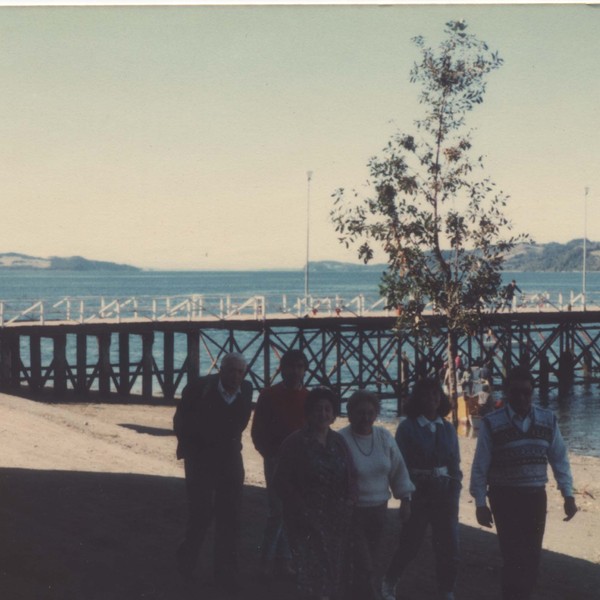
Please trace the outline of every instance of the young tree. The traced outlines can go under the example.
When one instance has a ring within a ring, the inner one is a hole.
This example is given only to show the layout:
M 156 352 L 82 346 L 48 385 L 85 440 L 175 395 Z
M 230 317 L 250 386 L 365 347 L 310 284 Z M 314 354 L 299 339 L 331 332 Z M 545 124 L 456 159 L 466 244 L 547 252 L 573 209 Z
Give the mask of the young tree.
M 380 157 L 372 158 L 368 164 L 370 175 L 365 193 L 347 192 L 342 188 L 333 193 L 334 205 L 331 215 L 341 241 L 347 246 L 357 244 L 359 257 L 366 263 L 373 258 L 375 248 L 380 247 L 386 255 L 387 265 L 380 287 L 389 307 L 399 309 L 398 329 L 429 337 L 433 332 L 432 320 L 422 319 L 427 306 L 442 315 L 448 337 L 447 350 L 451 399 L 456 399 L 456 375 L 454 364 L 457 336 L 474 332 L 484 309 L 497 298 L 500 286 L 503 256 L 519 239 L 505 236 L 512 226 L 502 212 L 508 199 L 483 172 L 483 157 L 473 158 L 471 130 L 466 128 L 466 115 L 478 104 L 482 103 L 488 74 L 502 65 L 502 59 L 485 44 L 467 31 L 466 23 L 454 21 L 446 24 L 445 37 L 437 49 L 426 47 L 422 36 L 413 39 L 420 52 L 420 61 L 414 64 L 410 74 L 410 81 L 421 86 L 419 101 L 425 108 L 424 118 L 415 121 L 416 135 L 399 132 L 392 136 Z

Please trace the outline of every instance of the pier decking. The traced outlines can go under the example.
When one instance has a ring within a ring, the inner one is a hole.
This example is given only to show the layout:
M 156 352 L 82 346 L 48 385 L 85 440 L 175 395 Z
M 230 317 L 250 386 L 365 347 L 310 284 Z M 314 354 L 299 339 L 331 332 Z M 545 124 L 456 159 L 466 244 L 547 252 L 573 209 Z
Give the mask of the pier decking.
M 61 396 L 71 390 L 123 398 L 142 397 L 145 401 L 173 400 L 181 391 L 188 378 L 215 371 L 224 353 L 240 351 L 249 359 L 249 376 L 258 390 L 275 380 L 280 356 L 287 348 L 300 348 L 306 353 L 310 364 L 306 385 L 329 385 L 344 396 L 357 387 L 370 387 L 389 397 L 400 398 L 417 375 L 428 371 L 444 357 L 446 352 L 443 318 L 432 310 L 424 317 L 439 324 L 440 333 L 427 348 L 411 337 L 395 332 L 396 314 L 379 306 L 368 305 L 359 295 L 352 303 L 334 299 L 280 307 L 267 313 L 264 297 L 256 296 L 242 304 L 223 301 L 212 311 L 203 299 L 172 301 L 166 306 L 150 305 L 149 314 L 132 300 L 125 304 L 132 310 L 124 311 L 123 302 L 102 302 L 89 314 L 73 309 L 73 303 L 61 303 L 63 314 L 51 314 L 42 306 L 9 318 L 5 307 L 0 332 L 0 387 L 5 390 L 37 393 L 48 389 Z M 476 359 L 489 364 L 495 383 L 501 382 L 507 369 L 518 363 L 530 366 L 542 388 L 597 379 L 600 373 L 600 309 L 591 306 L 576 311 L 547 302 L 533 306 L 515 306 L 511 312 L 489 311 L 478 333 L 458 339 L 458 349 L 467 364 Z

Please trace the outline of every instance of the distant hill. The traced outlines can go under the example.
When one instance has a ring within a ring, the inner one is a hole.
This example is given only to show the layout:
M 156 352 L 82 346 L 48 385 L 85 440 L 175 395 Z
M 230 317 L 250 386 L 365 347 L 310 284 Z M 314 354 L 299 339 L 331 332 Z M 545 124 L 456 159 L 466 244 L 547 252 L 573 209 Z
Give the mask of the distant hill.
M 16 253 L 0 253 L 0 270 L 9 269 L 54 270 L 85 271 L 111 270 L 112 271 L 139 271 L 140 269 L 134 266 L 103 261 L 88 260 L 80 256 L 64 257 L 53 257 L 45 258 L 37 257 Z
M 582 270 L 583 254 L 583 239 L 575 239 L 565 244 L 553 243 L 535 245 L 525 244 L 516 246 L 508 256 L 505 265 L 505 270 L 516 271 L 539 271 L 570 272 Z M 586 271 L 600 271 L 600 242 L 594 242 L 586 240 Z
M 557 243 L 539 244 L 519 244 L 507 255 L 503 270 L 510 271 L 551 272 L 576 272 L 582 270 L 583 248 L 583 239 L 576 239 L 564 244 Z M 375 271 L 382 272 L 387 266 L 382 263 L 375 263 L 367 265 L 334 261 L 319 261 L 310 263 L 310 267 L 313 272 L 328 272 L 335 271 L 354 272 Z M 587 240 L 587 248 L 586 271 L 600 271 L 600 242 L 594 242 Z

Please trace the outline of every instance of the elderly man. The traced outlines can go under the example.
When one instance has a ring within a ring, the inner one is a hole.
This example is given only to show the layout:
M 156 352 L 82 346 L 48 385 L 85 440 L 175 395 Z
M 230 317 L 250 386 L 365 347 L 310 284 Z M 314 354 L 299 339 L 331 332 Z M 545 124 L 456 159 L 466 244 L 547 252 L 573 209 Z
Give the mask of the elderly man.
M 252 385 L 244 380 L 247 370 L 246 359 L 239 353 L 230 353 L 223 357 L 219 373 L 199 378 L 190 382 L 184 389 L 174 417 L 174 429 L 178 440 L 177 457 L 184 460 L 185 475 L 189 509 L 189 516 L 186 535 L 177 552 L 179 570 L 186 579 L 192 577 L 206 532 L 214 516 L 215 520 L 215 535 L 214 566 L 216 583 L 230 591 L 236 591 L 238 570 L 237 551 L 241 514 L 241 505 L 244 475 L 241 436 L 249 421 L 252 403 Z
M 477 521 L 482 526 L 491 528 L 495 521 L 504 567 L 502 577 L 503 600 L 526 600 L 530 598 L 536 583 L 545 526 L 547 501 L 545 487 L 548 480 L 546 464 L 550 463 L 559 488 L 564 498 L 565 521 L 570 520 L 577 511 L 573 493 L 572 477 L 566 448 L 554 415 L 552 411 L 532 405 L 533 379 L 527 368 L 517 367 L 508 374 L 508 404 L 484 417 L 479 431 L 475 455 L 472 467 L 470 491 L 475 500 Z M 486 493 L 489 498 L 491 511 L 486 502 Z

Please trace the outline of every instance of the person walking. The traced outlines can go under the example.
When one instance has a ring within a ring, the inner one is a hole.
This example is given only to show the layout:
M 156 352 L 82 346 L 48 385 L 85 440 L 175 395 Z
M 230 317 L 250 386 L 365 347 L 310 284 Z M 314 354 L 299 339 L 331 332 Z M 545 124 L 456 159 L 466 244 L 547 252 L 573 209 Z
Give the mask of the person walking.
M 510 312 L 513 307 L 513 301 L 516 291 L 522 294 L 522 291 L 517 284 L 514 278 L 504 289 L 504 305 L 506 309 Z
M 532 405 L 534 382 L 529 369 L 520 366 L 512 369 L 507 376 L 508 400 L 506 405 L 484 417 L 479 431 L 471 475 L 470 492 L 475 500 L 477 521 L 481 526 L 489 528 L 495 523 L 503 563 L 502 582 L 502 600 L 526 600 L 531 598 L 537 578 L 546 519 L 547 499 L 545 487 L 548 480 L 547 463 L 551 466 L 558 486 L 564 498 L 565 521 L 570 521 L 578 510 L 573 495 L 573 483 L 567 451 L 554 414 L 550 410 Z M 486 495 L 491 506 L 487 506 Z
M 439 381 L 433 378 L 416 381 L 405 410 L 407 418 L 398 425 L 396 439 L 409 471 L 410 477 L 417 489 L 412 495 L 410 516 L 400 532 L 398 546 L 385 575 L 382 586 L 383 600 L 395 600 L 398 583 L 403 570 L 416 556 L 430 525 L 436 565 L 436 579 L 439 598 L 445 600 L 453 600 L 459 561 L 458 508 L 462 477 L 458 439 L 453 425 L 444 418 L 450 411 L 450 402 L 443 393 Z
M 339 597 L 347 551 L 352 512 L 356 496 L 351 456 L 342 436 L 330 428 L 339 411 L 339 400 L 332 390 L 323 386 L 310 390 L 305 402 L 306 426 L 289 436 L 282 445 L 274 479 L 275 487 L 282 500 L 284 521 L 297 573 L 297 583 L 300 591 L 310 598 L 321 600 L 331 600 Z
M 280 361 L 281 382 L 271 387 L 265 388 L 260 394 L 257 401 L 252 422 L 251 434 L 254 445 L 263 458 L 268 505 L 268 515 L 261 547 L 261 575 L 266 579 L 271 578 L 277 570 L 283 576 L 292 576 L 291 553 L 283 525 L 283 518 L 281 501 L 274 488 L 273 479 L 282 442 L 291 434 L 305 425 L 304 405 L 308 391 L 304 385 L 304 376 L 308 366 L 308 362 L 303 352 L 292 348 L 283 354 Z
M 347 412 L 350 424 L 339 431 L 347 443 L 355 466 L 358 496 L 352 519 L 351 558 L 347 580 L 348 590 L 345 600 L 380 600 L 381 582 L 375 581 L 375 569 L 385 526 L 388 501 L 391 496 L 390 489 L 396 499 L 401 499 L 400 516 L 404 522 L 410 515 L 410 495 L 415 489 L 399 449 L 391 433 L 382 427 L 373 425 L 380 411 L 380 403 L 376 394 L 366 390 L 359 390 L 351 395 L 347 403 Z
M 184 389 L 174 416 L 174 430 L 178 440 L 177 457 L 183 459 L 189 514 L 185 537 L 177 551 L 178 569 L 185 579 L 193 578 L 199 553 L 208 529 L 214 517 L 215 525 L 214 569 L 216 584 L 232 593 L 239 590 L 237 549 L 240 529 L 242 496 L 244 477 L 241 436 L 249 421 L 252 403 L 252 384 L 244 380 L 247 370 L 246 359 L 240 353 L 229 353 L 222 360 L 219 373 L 198 378 L 189 382 Z

